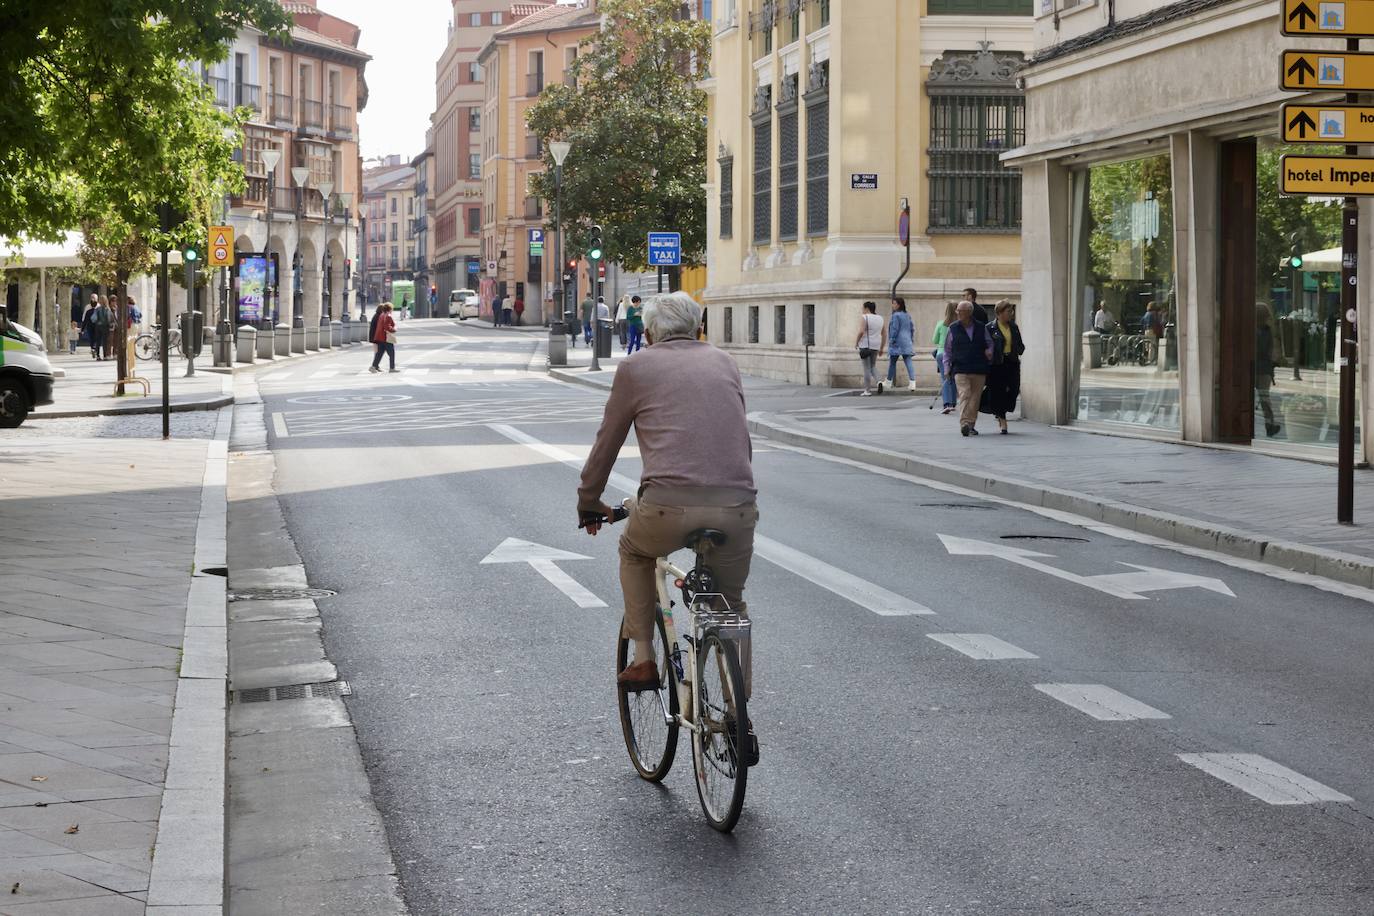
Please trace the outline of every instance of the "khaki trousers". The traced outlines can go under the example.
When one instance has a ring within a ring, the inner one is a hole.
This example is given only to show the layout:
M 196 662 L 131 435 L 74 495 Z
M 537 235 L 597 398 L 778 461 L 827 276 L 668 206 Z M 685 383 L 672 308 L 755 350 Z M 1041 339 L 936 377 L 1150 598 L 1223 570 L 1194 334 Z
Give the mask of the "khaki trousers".
M 631 639 L 649 640 L 653 636 L 655 611 L 657 607 L 655 560 L 683 549 L 686 537 L 691 531 L 702 528 L 715 528 L 725 533 L 727 543 L 706 553 L 706 562 L 715 575 L 717 589 L 729 603 L 732 610 L 747 617 L 747 606 L 742 597 L 753 554 L 754 533 L 759 514 L 755 503 L 727 507 L 662 505 L 641 498 L 634 501 L 626 528 L 619 541 L 621 583 L 625 605 L 623 635 Z M 740 652 L 747 692 L 751 679 L 750 652 L 747 642 Z
M 958 395 L 958 406 L 961 426 L 972 427 L 976 425 L 981 397 L 986 381 L 986 375 L 980 374 L 960 373 L 954 376 Z

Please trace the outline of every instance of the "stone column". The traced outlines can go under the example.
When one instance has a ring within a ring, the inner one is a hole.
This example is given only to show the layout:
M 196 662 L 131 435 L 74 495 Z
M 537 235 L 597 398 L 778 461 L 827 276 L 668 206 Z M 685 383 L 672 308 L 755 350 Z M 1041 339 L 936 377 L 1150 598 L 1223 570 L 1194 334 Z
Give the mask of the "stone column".
M 1020 321 L 1027 349 L 1022 365 L 1022 395 L 1025 417 L 1039 422 L 1059 424 L 1069 420 L 1071 361 L 1080 360 L 1081 340 L 1070 340 L 1071 276 L 1069 244 L 1071 230 L 1070 173 L 1062 164 L 1052 161 L 1029 162 L 1022 166 L 1023 213 L 1031 217 L 1022 224 L 1022 301 Z
M 1184 439 L 1194 441 L 1215 441 L 1215 388 L 1217 365 L 1215 325 L 1217 320 L 1216 281 L 1217 226 L 1220 213 L 1217 196 L 1217 141 L 1199 131 L 1174 134 L 1170 139 L 1176 269 L 1177 313 L 1175 320 L 1179 349 L 1181 432 Z

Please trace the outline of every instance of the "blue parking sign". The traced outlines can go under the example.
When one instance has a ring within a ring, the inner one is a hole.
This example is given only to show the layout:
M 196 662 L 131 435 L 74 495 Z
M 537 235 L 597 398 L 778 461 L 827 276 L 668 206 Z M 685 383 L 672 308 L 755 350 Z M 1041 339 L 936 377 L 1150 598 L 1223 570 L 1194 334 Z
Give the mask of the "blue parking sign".
M 681 238 L 679 232 L 649 232 L 648 237 L 648 264 L 653 267 L 668 266 L 681 266 Z

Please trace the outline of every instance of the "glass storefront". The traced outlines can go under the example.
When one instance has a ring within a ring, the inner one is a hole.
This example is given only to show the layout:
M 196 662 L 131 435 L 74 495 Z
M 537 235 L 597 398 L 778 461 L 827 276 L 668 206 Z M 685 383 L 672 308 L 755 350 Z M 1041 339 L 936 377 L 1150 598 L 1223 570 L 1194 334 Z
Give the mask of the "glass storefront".
M 1260 139 L 1257 152 L 1256 325 L 1254 440 L 1335 447 L 1338 441 L 1339 372 L 1335 353 L 1339 334 L 1341 249 L 1341 201 L 1337 199 L 1279 197 L 1277 185 L 1280 155 L 1303 151 L 1274 139 Z
M 1175 269 L 1170 159 L 1166 154 L 1128 161 L 1094 166 L 1074 174 L 1074 230 L 1072 236 L 1074 272 L 1072 319 L 1077 323 L 1071 340 L 1081 341 L 1075 404 L 1077 420 L 1128 424 L 1175 432 L 1180 429 L 1178 349 L 1176 327 Z

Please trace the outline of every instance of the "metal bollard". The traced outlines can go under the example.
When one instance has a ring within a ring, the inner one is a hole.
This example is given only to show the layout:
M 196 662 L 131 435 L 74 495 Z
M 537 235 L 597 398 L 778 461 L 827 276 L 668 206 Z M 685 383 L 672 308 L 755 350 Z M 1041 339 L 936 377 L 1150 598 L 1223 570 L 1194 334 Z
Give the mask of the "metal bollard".
M 568 341 L 566 324 L 561 321 L 555 321 L 550 324 L 548 343 L 548 364 L 552 367 L 562 367 L 567 366 L 567 353 Z
M 236 348 L 235 361 L 248 364 L 253 363 L 257 349 L 257 330 L 248 324 L 238 327 L 236 334 Z

